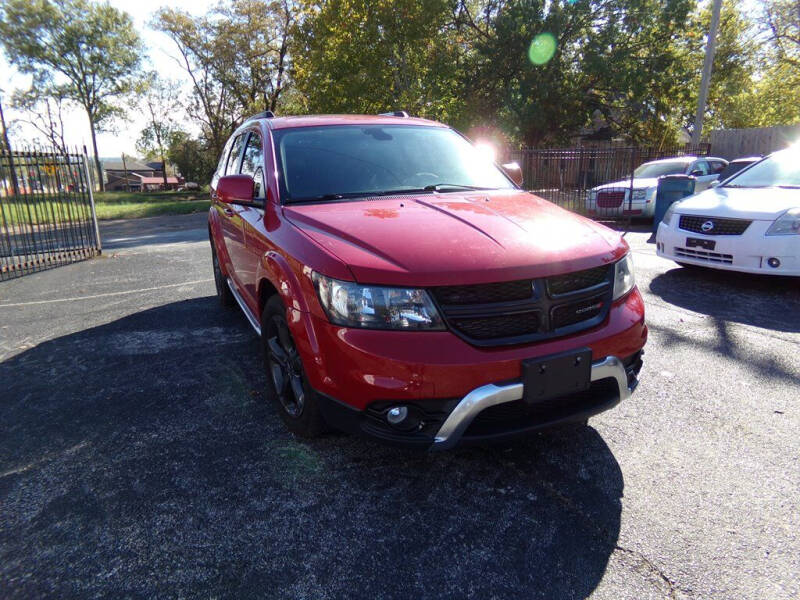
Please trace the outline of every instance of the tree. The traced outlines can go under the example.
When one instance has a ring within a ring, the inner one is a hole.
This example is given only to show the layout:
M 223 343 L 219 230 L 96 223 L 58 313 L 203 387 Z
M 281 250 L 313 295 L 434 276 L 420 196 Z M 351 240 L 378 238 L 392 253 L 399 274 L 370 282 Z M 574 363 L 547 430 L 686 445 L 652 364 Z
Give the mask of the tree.
M 171 135 L 167 153 L 169 161 L 174 164 L 180 173 L 186 180 L 204 184 L 209 182 L 219 157 L 210 152 L 201 140 L 194 138 L 184 131 L 173 131 Z
M 457 28 L 454 22 L 451 0 L 331 0 L 309 8 L 309 15 L 296 26 L 293 47 L 293 74 L 297 88 L 305 96 L 307 109 L 312 112 L 351 112 L 378 113 L 393 109 L 407 109 L 418 115 L 453 121 L 458 119 L 462 84 L 458 76 L 463 56 L 458 45 Z
M 139 67 L 142 45 L 129 15 L 110 6 L 86 0 L 5 0 L 0 13 L 0 34 L 5 51 L 10 60 L 21 72 L 33 75 L 33 85 L 42 96 L 61 97 L 74 101 L 84 109 L 89 120 L 95 161 L 99 175 L 101 170 L 95 133 L 124 113 L 118 102 L 132 91 Z M 101 189 L 103 176 L 99 177 Z
M 753 95 L 756 86 L 755 77 L 759 59 L 753 25 L 745 18 L 735 0 L 724 0 L 721 9 L 714 61 L 704 122 L 711 128 L 737 128 L 758 125 L 752 109 L 754 100 Z M 681 112 L 681 123 L 688 127 L 693 126 L 705 49 L 706 37 L 711 21 L 711 3 L 699 6 L 690 17 L 686 33 L 677 43 L 684 55 L 683 59 L 687 78 L 686 94 L 682 95 Z
M 144 80 L 140 92 L 140 103 L 148 120 L 147 126 L 142 130 L 136 145 L 138 151 L 147 156 L 158 157 L 162 163 L 164 189 L 168 188 L 166 161 L 167 150 L 172 134 L 177 130 L 173 116 L 178 106 L 178 89 L 177 83 L 160 79 L 156 72 L 150 72 Z
M 12 106 L 16 109 L 21 111 L 27 116 L 15 120 L 28 124 L 41 133 L 54 149 L 64 154 L 68 152 L 65 136 L 64 121 L 64 110 L 69 106 L 69 100 L 60 94 L 52 96 L 43 95 L 35 87 L 25 91 L 17 91 L 12 98 Z
M 287 86 L 287 71 L 289 66 L 288 37 L 299 10 L 293 1 L 287 0 L 234 0 L 229 5 L 222 4 L 205 15 L 196 17 L 184 12 L 172 9 L 161 9 L 154 18 L 152 26 L 168 35 L 174 42 L 180 55 L 178 61 L 191 80 L 192 94 L 186 106 L 188 113 L 201 125 L 203 142 L 212 154 L 218 156 L 229 135 L 245 116 L 260 111 L 277 109 Z

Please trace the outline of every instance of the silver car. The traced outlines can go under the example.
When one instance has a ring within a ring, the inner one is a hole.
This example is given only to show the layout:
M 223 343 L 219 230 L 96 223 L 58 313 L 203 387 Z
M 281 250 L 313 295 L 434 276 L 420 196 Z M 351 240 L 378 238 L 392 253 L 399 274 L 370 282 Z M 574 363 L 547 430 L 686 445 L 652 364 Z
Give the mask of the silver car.
M 695 192 L 700 192 L 710 187 L 711 183 L 718 179 L 720 172 L 729 164 L 726 160 L 715 157 L 684 156 L 645 162 L 633 172 L 633 181 L 629 178 L 595 187 L 588 194 L 586 200 L 586 209 L 589 215 L 615 218 L 631 216 L 638 217 L 653 217 L 655 209 L 655 201 L 659 177 L 667 175 L 682 174 L 696 177 Z

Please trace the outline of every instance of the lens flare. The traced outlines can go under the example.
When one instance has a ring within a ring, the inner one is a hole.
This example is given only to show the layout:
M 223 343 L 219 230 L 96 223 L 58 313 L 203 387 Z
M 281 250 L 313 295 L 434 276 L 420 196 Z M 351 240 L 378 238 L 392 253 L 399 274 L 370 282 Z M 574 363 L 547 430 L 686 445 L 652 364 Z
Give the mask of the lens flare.
M 536 65 L 543 65 L 549 61 L 553 56 L 556 50 L 557 43 L 554 35 L 547 32 L 536 35 L 530 46 L 528 53 L 529 60 Z

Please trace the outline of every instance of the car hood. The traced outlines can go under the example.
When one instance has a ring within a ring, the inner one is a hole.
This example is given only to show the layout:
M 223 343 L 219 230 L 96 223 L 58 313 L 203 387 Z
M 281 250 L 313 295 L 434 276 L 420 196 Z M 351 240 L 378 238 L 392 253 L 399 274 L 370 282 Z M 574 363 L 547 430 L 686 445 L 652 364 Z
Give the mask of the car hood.
M 594 187 L 592 190 L 596 191 L 614 188 L 618 189 L 623 188 L 628 190 L 631 186 L 631 179 L 624 179 Z M 651 187 L 657 187 L 658 183 L 658 178 L 637 178 L 633 180 L 633 189 L 645 189 Z
M 680 214 L 737 218 L 743 218 L 755 220 L 773 220 L 790 208 L 800 207 L 800 189 L 766 188 L 743 188 L 715 187 L 682 200 L 675 210 Z
M 511 190 L 499 192 L 429 194 L 291 206 L 284 206 L 284 216 L 304 233 L 349 267 L 356 281 L 376 284 L 426 286 L 479 283 L 540 277 L 589 268 L 613 262 L 624 255 L 628 248 L 618 233 L 525 192 Z

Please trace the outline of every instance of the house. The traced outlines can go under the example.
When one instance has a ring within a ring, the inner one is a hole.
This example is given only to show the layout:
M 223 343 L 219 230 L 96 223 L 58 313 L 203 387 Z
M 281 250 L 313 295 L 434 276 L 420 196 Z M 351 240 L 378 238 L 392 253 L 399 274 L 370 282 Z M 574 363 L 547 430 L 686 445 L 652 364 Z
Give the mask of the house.
M 134 158 L 126 156 L 124 161 L 115 159 L 103 160 L 102 164 L 106 183 L 105 189 L 109 191 L 127 190 L 132 191 L 155 191 L 164 189 L 163 168 L 163 163 L 159 161 L 144 162 Z M 168 176 L 166 189 L 175 189 L 183 184 L 183 178 Z

